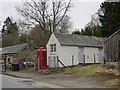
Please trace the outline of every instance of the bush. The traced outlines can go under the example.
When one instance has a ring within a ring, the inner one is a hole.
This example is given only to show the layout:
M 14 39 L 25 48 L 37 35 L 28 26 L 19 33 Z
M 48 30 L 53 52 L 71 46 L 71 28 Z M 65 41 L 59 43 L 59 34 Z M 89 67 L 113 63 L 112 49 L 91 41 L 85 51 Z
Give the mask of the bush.
M 12 68 L 12 64 L 8 64 L 7 68 L 8 70 L 12 70 L 13 66 Z

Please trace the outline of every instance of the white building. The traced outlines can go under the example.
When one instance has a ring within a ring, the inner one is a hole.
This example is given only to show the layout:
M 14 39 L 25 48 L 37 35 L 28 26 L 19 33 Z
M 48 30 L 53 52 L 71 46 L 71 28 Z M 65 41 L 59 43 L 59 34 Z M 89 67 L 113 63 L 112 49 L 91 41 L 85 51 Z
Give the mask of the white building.
M 50 38 L 48 42 L 46 48 L 47 46 L 47 52 L 48 66 L 51 67 L 63 67 L 61 63 L 59 61 L 58 63 L 58 59 L 64 64 L 66 66 L 76 65 L 84 63 L 101 63 L 103 60 L 103 44 L 104 38 L 97 37 L 91 36 L 78 35 L 70 34 L 59 34 L 53 33 Z M 57 60 L 57 56 L 58 58 Z

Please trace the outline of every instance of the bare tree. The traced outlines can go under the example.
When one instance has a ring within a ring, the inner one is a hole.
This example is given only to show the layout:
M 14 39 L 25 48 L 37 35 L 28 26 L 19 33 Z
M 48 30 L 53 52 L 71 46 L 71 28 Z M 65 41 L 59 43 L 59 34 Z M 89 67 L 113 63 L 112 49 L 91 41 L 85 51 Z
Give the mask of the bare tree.
M 57 31 L 57 27 L 63 19 L 67 13 L 69 9 L 71 6 L 71 0 L 68 1 L 68 2 L 64 0 L 39 0 L 38 2 L 34 1 L 30 2 L 32 3 L 28 2 L 24 3 L 24 6 L 22 7 L 16 7 L 16 9 L 25 19 L 31 23 L 37 25 L 35 24 L 39 24 L 39 25 L 41 29 L 47 37 L 47 34 L 46 34 L 48 30 L 51 32 L 55 32 Z
M 57 27 L 57 32 L 60 33 L 67 33 L 65 34 L 69 33 L 69 32 L 72 28 L 72 22 L 70 22 L 70 17 L 66 15 Z

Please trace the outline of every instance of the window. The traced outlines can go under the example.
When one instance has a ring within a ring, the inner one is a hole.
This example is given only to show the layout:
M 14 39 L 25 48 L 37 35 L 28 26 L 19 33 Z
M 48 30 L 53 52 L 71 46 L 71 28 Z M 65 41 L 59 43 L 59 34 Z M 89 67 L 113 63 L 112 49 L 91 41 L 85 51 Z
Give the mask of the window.
M 56 52 L 56 44 L 51 44 L 50 46 L 51 52 Z
M 53 44 L 50 45 L 51 52 L 53 52 Z

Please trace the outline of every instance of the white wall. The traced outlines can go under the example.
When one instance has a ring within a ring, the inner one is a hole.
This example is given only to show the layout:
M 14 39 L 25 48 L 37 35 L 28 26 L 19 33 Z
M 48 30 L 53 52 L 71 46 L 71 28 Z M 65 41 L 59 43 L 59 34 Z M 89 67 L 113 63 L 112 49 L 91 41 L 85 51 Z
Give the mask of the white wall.
M 60 44 L 58 40 L 56 38 L 54 34 L 52 34 L 46 46 L 47 48 L 47 55 L 48 65 L 51 67 L 53 67 L 57 65 L 53 62 L 54 60 L 53 60 L 55 56 L 55 59 L 58 58 L 56 57 L 59 56 L 59 50 Z M 51 52 L 50 49 L 50 44 L 56 44 L 56 52 Z M 55 62 L 57 61 L 55 60 Z
M 69 46 L 61 46 L 61 45 L 53 33 L 50 38 L 46 47 L 47 47 L 47 55 L 48 63 L 49 67 L 64 67 L 59 63 L 58 63 L 57 59 L 57 55 L 59 59 L 65 66 L 70 66 L 74 64 L 74 65 L 78 65 L 80 63 L 84 63 L 84 57 L 83 57 L 85 54 L 85 63 L 94 63 L 94 59 L 95 61 L 95 63 L 101 63 L 101 62 L 103 59 L 103 49 L 91 47 L 85 47 Z M 51 52 L 50 49 L 50 44 L 56 44 L 56 52 Z M 74 58 L 74 63 L 73 61 Z
M 59 63 L 57 61 L 57 55 L 59 59 L 65 66 L 71 66 L 72 64 L 77 65 L 78 65 L 79 62 L 78 57 L 78 47 L 72 46 L 61 46 L 59 42 L 56 38 L 54 34 L 52 34 L 46 46 L 47 48 L 47 55 L 48 63 L 49 67 L 59 67 L 57 66 L 62 67 L 64 67 Z M 50 49 L 50 44 L 56 44 L 56 52 L 51 52 Z M 72 55 L 74 59 L 74 61 L 72 61 L 72 60 Z
M 84 54 L 84 47 L 79 47 L 78 54 L 79 63 L 84 63 L 83 59 L 85 58 L 83 58 Z
M 104 57 L 104 49 L 103 48 L 99 48 L 99 62 L 101 63 L 105 62 L 103 61 Z
M 95 59 L 95 63 L 99 63 L 99 52 L 98 48 L 88 47 L 84 47 L 84 51 L 85 59 L 85 63 L 94 63 L 94 59 Z M 95 54 L 95 58 L 94 56 Z
M 78 65 L 79 62 L 79 60 L 78 60 L 78 47 L 75 47 L 75 46 L 60 46 L 60 53 L 59 53 L 59 58 L 65 64 L 65 66 L 71 66 L 72 64 L 74 64 L 74 65 Z M 72 61 L 72 55 L 74 57 L 74 60 Z M 59 64 L 60 67 L 62 66 Z M 73 62 L 73 63 L 72 62 Z

